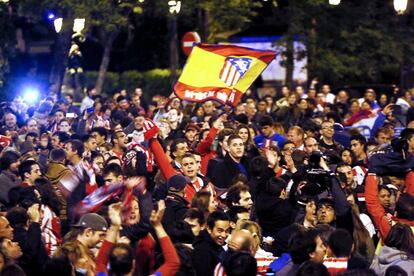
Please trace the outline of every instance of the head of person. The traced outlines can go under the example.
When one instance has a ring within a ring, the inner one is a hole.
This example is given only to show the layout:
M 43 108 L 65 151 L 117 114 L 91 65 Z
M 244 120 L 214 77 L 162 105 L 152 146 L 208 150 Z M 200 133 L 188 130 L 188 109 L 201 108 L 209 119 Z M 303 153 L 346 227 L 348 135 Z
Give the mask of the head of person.
M 30 133 L 30 132 L 37 133 L 39 132 L 38 124 L 36 120 L 32 119 L 28 119 L 26 122 L 27 132 Z
M 190 123 L 186 126 L 185 131 L 185 138 L 191 143 L 198 140 L 198 135 L 200 131 L 200 128 L 196 125 L 198 124 L 192 123 Z
M 79 219 L 78 223 L 72 226 L 72 231 L 76 232 L 71 234 L 80 242 L 85 246 L 89 248 L 94 248 L 105 238 L 106 232 L 108 228 L 108 225 L 105 219 L 101 216 L 97 214 L 93 213 L 89 213 L 84 215 Z
M 241 137 L 235 134 L 228 136 L 227 143 L 228 149 L 228 153 L 232 159 L 236 161 L 240 161 L 244 154 L 244 151 L 245 149 L 243 141 Z
M 364 100 L 366 100 L 370 102 L 374 102 L 376 99 L 376 94 L 374 90 L 369 88 L 369 89 L 366 90 L 364 94 Z
M 23 255 L 23 253 L 18 243 L 19 242 L 15 242 L 8 238 L 4 237 L 0 237 L 0 250 L 6 257 L 6 258 L 11 260 L 16 261 Z
M 238 226 L 237 225 L 241 223 L 250 219 L 250 210 L 240 206 L 233 206 L 231 207 L 230 207 L 227 213 L 229 217 L 230 221 L 231 228 L 234 229 Z
M 287 183 L 283 178 L 279 177 L 273 177 L 269 179 L 268 179 L 265 185 L 264 189 L 267 194 L 272 196 L 275 198 L 287 199 L 287 194 L 286 190 L 287 186 Z
M 388 128 L 379 128 L 375 136 L 375 141 L 379 144 L 377 145 L 382 145 L 390 142 L 392 137 L 391 134 L 391 133 Z
M 203 212 L 196 208 L 191 208 L 189 209 L 188 209 L 184 216 L 184 222 L 185 222 L 190 226 L 194 236 L 197 236 L 201 233 L 199 232 L 205 229 L 205 217 L 203 213 Z
M 296 150 L 296 146 L 293 142 L 288 140 L 289 141 L 287 141 L 283 144 L 282 151 L 281 150 L 282 155 L 287 156 L 291 156 L 294 151 Z
M 317 140 L 313 137 L 307 137 L 304 141 L 304 149 L 307 154 L 311 154 L 316 151 L 319 151 L 319 144 Z
M 112 141 L 114 145 L 114 147 L 116 147 L 119 149 L 125 149 L 127 146 L 128 138 L 126 134 L 121 130 L 118 130 L 114 132 L 112 136 Z
M 42 176 L 42 175 L 39 164 L 35 161 L 31 160 L 24 160 L 19 166 L 19 174 L 22 180 L 31 184 L 32 184 L 36 181 L 35 180 Z
M 365 153 L 364 148 L 366 143 L 367 143 L 366 139 L 363 135 L 359 134 L 360 135 L 354 135 L 350 137 L 351 147 L 351 149 L 357 158 L 361 158 Z
M 382 207 L 386 209 L 386 210 L 390 210 L 391 204 L 391 200 L 392 192 L 390 188 L 388 186 L 384 185 L 379 185 L 378 188 L 378 199 Z
M 7 218 L 3 216 L 0 216 L 0 237 L 9 238 L 7 239 L 13 240 L 13 228 L 10 224 Z
M 59 121 L 58 126 L 58 131 L 60 131 L 66 133 L 70 133 L 71 131 L 71 126 L 70 122 L 66 119 L 63 119 Z
M 66 160 L 66 154 L 65 150 L 58 148 L 56 149 L 52 149 L 50 152 L 49 157 L 51 162 L 62 163 Z
M 218 133 L 217 138 L 218 143 L 221 148 L 226 152 L 230 151 L 229 150 L 227 142 L 229 137 L 234 134 L 234 133 L 233 129 L 225 128 Z
M 65 117 L 65 112 L 63 110 L 59 110 L 59 109 L 55 111 L 54 115 L 54 119 L 57 124 L 59 124 L 61 120 L 63 120 Z
M 315 226 L 317 223 L 317 218 L 316 211 L 317 207 L 316 203 L 317 199 L 313 197 L 309 197 L 306 201 L 305 211 L 304 224 L 306 226 Z M 306 225 L 305 223 L 306 221 Z
M 293 142 L 296 147 L 298 147 L 302 145 L 304 140 L 304 132 L 302 128 L 298 126 L 292 126 L 288 131 L 287 137 L 289 141 Z
M 332 139 L 334 134 L 334 127 L 332 122 L 327 120 L 325 121 L 323 121 L 321 125 L 321 133 L 322 137 L 328 139 Z
M 301 264 L 307 261 L 311 261 L 317 263 L 322 263 L 326 253 L 326 248 L 317 230 L 315 229 L 308 230 L 300 230 L 292 236 L 289 242 L 288 246 L 291 257 L 294 264 Z
M 53 134 L 51 138 L 51 143 L 54 149 L 55 148 L 62 148 L 66 142 L 70 140 L 70 136 L 69 134 L 65 132 L 58 131 L 54 133 Z
M 248 186 L 243 184 L 235 184 L 230 187 L 227 192 L 226 201 L 228 207 L 230 208 L 234 206 L 238 206 L 243 207 L 249 210 L 252 208 L 253 204 L 252 197 L 250 193 L 250 190 Z
M 414 196 L 411 195 L 407 193 L 402 193 L 398 199 L 398 200 L 395 207 L 395 214 L 398 218 L 405 219 L 410 221 L 414 221 Z
M 411 229 L 408 225 L 401 223 L 396 223 L 391 229 L 387 235 L 384 241 L 384 243 L 386 246 L 394 248 L 403 252 L 407 255 L 411 256 L 412 258 L 414 255 L 414 235 Z
M 186 176 L 193 180 L 195 178 L 196 178 L 200 168 L 199 162 L 198 164 L 194 154 L 188 152 L 184 154 L 181 159 L 181 172 Z
M 103 172 L 105 159 L 104 158 L 103 154 L 97 151 L 92 151 L 91 154 L 91 161 L 94 166 L 95 169 L 95 173 L 100 175 Z
M 19 157 L 20 159 L 20 154 L 14 151 L 5 151 L 0 158 L 0 167 L 1 171 L 9 171 L 16 174 L 18 173 L 18 168 L 20 164 Z
M 94 137 L 98 145 L 102 145 L 106 141 L 107 131 L 104 127 L 94 127 L 91 132 L 91 136 Z
M 209 215 L 207 219 L 207 229 L 206 229 L 208 233 L 212 239 L 216 244 L 221 246 L 225 245 L 226 241 L 227 238 L 230 232 L 230 222 L 228 216 L 222 211 L 215 211 Z
M 125 223 L 128 225 L 133 225 L 139 223 L 141 219 L 140 208 L 139 204 L 139 200 L 138 198 L 134 196 L 131 202 L 130 210 L 128 214 L 125 219 Z
M 230 238 L 228 242 L 228 246 L 232 251 L 237 252 L 244 252 L 249 253 L 253 256 L 254 256 L 256 252 L 254 248 L 254 240 L 252 235 L 250 231 L 243 229 L 239 229 L 241 230 L 233 230 Z
M 260 119 L 259 123 L 260 129 L 262 133 L 265 137 L 269 138 L 273 135 L 275 131 L 274 132 L 273 126 L 274 122 L 271 116 L 267 115 L 265 115 Z
M 224 266 L 224 270 L 227 276 L 253 276 L 257 275 L 257 262 L 255 258 L 248 253 L 244 252 L 236 252 L 231 255 L 231 257 L 227 259 L 223 266 Z
M 108 268 L 109 275 L 127 275 L 132 272 L 135 268 L 135 256 L 134 251 L 129 245 L 123 244 L 117 244 L 113 246 L 109 252 L 108 264 Z
M 4 114 L 4 123 L 8 129 L 12 129 L 17 127 L 17 122 L 16 115 L 12 113 L 8 112 L 9 113 Z
M 248 126 L 243 124 L 241 124 L 237 127 L 236 132 L 236 134 L 240 136 L 245 144 L 248 144 L 251 139 L 250 132 L 250 130 Z
M 317 219 L 319 224 L 329 224 L 333 223 L 336 219 L 336 215 L 335 206 L 334 200 L 330 198 L 323 198 L 318 201 L 317 208 Z
M 211 213 L 217 210 L 217 203 L 212 194 L 208 191 L 201 190 L 201 191 L 196 192 L 196 193 L 193 197 L 191 203 L 191 207 L 197 209 L 201 212 L 206 216 Z
M 325 265 L 324 265 L 320 263 L 316 263 L 311 261 L 307 261 L 301 264 L 296 273 L 296 276 L 328 276 L 330 275 Z
M 345 163 L 341 163 L 336 167 L 335 172 L 337 177 L 343 187 L 343 188 L 348 187 L 352 187 L 354 181 L 353 180 L 354 178 L 351 166 Z
M 172 143 L 170 147 L 171 157 L 172 158 L 175 160 L 181 160 L 181 159 L 189 150 L 187 140 L 184 138 L 176 138 Z
M 168 193 L 176 194 L 177 195 L 184 196 L 185 190 L 186 185 L 192 181 L 188 178 L 180 174 L 176 174 L 168 179 L 167 184 Z
M 351 166 L 354 164 L 355 160 L 355 156 L 352 150 L 347 148 L 345 148 L 340 152 L 340 156 L 343 163 L 348 165 Z
M 336 229 L 330 236 L 328 242 L 328 246 L 327 251 L 329 256 L 339 258 L 349 258 L 352 252 L 354 243 L 353 244 L 353 239 L 349 232 L 343 229 Z
M 115 163 L 112 163 L 105 166 L 102 174 L 105 184 L 105 185 L 109 185 L 121 182 L 124 179 L 123 174 L 122 167 L 119 165 Z
M 85 149 L 86 150 L 90 152 L 92 151 L 96 151 L 96 150 L 98 146 L 96 139 L 91 135 L 87 134 L 82 137 L 82 141 L 84 145 Z
M 66 156 L 67 160 L 70 160 L 75 157 L 80 158 L 82 157 L 85 150 L 83 143 L 79 140 L 75 140 L 77 139 L 73 140 L 69 140 L 66 144 L 65 150 L 66 152 Z

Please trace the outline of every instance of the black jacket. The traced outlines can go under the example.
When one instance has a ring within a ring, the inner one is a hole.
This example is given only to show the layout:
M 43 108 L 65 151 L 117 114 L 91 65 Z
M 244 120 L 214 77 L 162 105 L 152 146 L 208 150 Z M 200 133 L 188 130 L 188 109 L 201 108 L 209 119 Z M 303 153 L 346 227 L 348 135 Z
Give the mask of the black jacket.
M 34 275 L 42 275 L 43 267 L 49 258 L 46 250 L 41 238 L 41 231 L 39 223 L 32 222 L 27 230 L 20 226 L 16 226 L 13 231 L 14 235 L 14 241 L 18 242 L 23 254 L 18 260 L 19 265 L 25 272 L 27 276 Z
M 232 185 L 232 180 L 241 173 L 239 166 L 239 164 L 234 161 L 230 156 L 228 153 L 224 158 L 225 159 L 221 160 L 216 164 L 211 176 L 211 180 L 214 185 L 219 188 L 228 188 Z M 246 172 L 248 168 L 248 167 L 242 160 L 241 164 L 245 166 Z
M 210 276 L 214 274 L 214 270 L 220 259 L 219 258 L 223 251 L 224 251 L 222 247 L 213 241 L 213 240 L 208 233 L 207 230 L 200 231 L 200 235 L 194 240 L 193 247 L 192 255 L 193 265 L 195 269 L 197 276 Z
M 165 201 L 166 208 L 162 223 L 167 233 L 170 237 L 173 242 L 192 243 L 194 238 L 191 228 L 188 224 L 184 222 L 184 216 L 188 209 L 188 203 L 185 198 L 174 194 L 168 194 Z

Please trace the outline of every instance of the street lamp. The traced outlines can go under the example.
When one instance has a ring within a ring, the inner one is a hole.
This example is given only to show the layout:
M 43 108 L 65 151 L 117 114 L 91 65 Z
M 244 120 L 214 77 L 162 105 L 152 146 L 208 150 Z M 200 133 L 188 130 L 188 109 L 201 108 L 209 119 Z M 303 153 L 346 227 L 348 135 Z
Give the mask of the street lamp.
M 395 11 L 399 14 L 403 14 L 406 10 L 407 8 L 407 4 L 408 0 L 394 0 L 394 7 Z
M 81 33 L 82 29 L 83 30 L 85 26 L 85 18 L 76 18 L 74 21 L 73 28 L 73 32 L 77 33 Z
M 335 6 L 340 4 L 341 0 L 329 0 L 329 4 L 331 5 L 335 5 Z
M 63 18 L 56 18 L 53 22 L 56 33 L 59 33 L 62 29 L 63 22 Z

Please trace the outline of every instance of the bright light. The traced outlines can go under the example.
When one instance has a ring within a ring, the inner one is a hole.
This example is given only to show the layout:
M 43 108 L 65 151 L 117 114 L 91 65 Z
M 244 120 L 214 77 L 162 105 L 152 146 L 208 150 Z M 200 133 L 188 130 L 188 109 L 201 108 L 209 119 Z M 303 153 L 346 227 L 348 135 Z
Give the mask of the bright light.
M 74 20 L 73 31 L 73 32 L 78 33 L 79 33 L 84 29 L 85 25 L 85 19 L 83 18 L 77 18 Z
M 40 95 L 40 94 L 39 90 L 33 87 L 26 87 L 23 91 L 23 97 L 24 101 L 30 104 L 35 104 L 38 99 Z
M 6 3 L 10 2 L 8 1 L 10 0 L 1 0 L 1 2 Z
M 61 31 L 63 23 L 63 18 L 57 18 L 53 21 L 54 25 L 54 26 L 56 33 L 59 33 Z
M 170 14 L 174 14 L 174 13 L 178 14 L 180 12 L 181 6 L 181 1 L 176 1 L 172 0 L 168 2 L 169 7 L 170 6 L 169 10 Z
M 145 1 L 143 0 L 139 0 L 139 3 L 143 3 Z
M 406 10 L 407 8 L 407 4 L 408 0 L 394 0 L 394 7 L 395 11 L 399 14 L 403 14 Z
M 341 1 L 342 0 L 329 0 L 329 4 L 332 5 L 339 5 Z
M 55 15 L 52 13 L 48 13 L 47 18 L 50 20 L 54 20 L 55 19 Z

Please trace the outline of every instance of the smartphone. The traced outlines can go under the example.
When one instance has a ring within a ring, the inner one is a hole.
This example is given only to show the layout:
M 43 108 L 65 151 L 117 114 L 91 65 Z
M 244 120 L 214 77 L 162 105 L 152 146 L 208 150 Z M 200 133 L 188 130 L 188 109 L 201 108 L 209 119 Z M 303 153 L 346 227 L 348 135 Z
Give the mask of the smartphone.
M 69 118 L 75 118 L 75 113 L 66 113 L 66 117 Z

